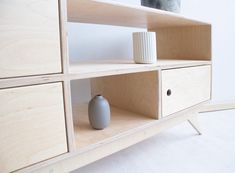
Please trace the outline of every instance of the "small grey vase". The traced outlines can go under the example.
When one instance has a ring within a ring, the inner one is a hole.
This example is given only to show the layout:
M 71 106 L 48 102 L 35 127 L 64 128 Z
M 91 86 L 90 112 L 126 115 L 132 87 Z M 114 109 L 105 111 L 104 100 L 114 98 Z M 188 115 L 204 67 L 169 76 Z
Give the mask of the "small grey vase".
M 100 95 L 97 95 L 91 99 L 88 106 L 88 110 L 89 120 L 90 124 L 94 129 L 101 130 L 105 128 L 109 125 L 110 121 L 110 107 L 108 102 L 104 97 Z

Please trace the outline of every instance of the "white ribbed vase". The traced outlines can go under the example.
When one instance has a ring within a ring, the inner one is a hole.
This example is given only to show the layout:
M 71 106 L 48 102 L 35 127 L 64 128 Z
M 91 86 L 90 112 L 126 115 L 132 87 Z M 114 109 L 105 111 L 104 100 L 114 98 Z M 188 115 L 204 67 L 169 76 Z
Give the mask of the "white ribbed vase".
M 133 33 L 133 51 L 134 59 L 135 63 L 145 63 L 147 64 L 156 63 L 157 59 L 156 37 L 156 33 L 154 32 L 137 32 Z

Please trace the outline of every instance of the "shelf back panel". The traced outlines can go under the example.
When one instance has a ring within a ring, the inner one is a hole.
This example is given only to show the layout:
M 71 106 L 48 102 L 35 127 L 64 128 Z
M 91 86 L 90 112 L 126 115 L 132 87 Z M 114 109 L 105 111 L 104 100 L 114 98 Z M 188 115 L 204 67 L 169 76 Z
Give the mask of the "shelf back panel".
M 209 25 L 207 26 L 202 26 L 178 27 L 166 28 L 151 30 L 149 31 L 155 31 L 157 34 L 156 39 L 157 37 L 157 53 L 158 59 L 166 59 L 189 60 L 211 60 L 211 26 Z
M 107 77 L 95 78 L 91 80 L 91 95 L 94 96 L 100 94 L 104 96 L 108 100 L 110 104 L 116 107 L 129 111 L 151 117 L 155 119 L 158 118 L 159 104 L 158 100 L 159 96 L 159 90 L 158 71 L 151 72 L 137 73 L 131 74 L 111 76 Z

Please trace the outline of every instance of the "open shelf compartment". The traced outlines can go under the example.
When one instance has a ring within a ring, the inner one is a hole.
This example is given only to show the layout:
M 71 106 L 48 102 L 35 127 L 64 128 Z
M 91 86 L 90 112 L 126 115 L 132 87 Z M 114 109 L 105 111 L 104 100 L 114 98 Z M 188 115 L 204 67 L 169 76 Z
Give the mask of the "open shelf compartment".
M 85 57 L 80 57 L 76 58 L 75 62 L 70 62 L 69 73 L 71 79 L 81 79 L 114 75 L 150 71 L 164 69 L 211 64 L 211 25 L 208 23 L 192 20 L 178 14 L 150 8 L 146 7 L 130 5 L 104 0 L 68 0 L 68 21 L 73 22 L 109 25 L 144 28 L 152 32 L 156 32 L 157 50 L 157 64 L 134 64 L 133 59 L 125 60 L 116 59 L 114 60 L 98 60 L 89 56 L 90 60 L 86 60 Z M 85 49 L 89 50 L 91 48 L 87 47 Z M 110 50 L 103 50 L 104 52 Z
M 73 106 L 74 128 L 76 145 L 78 150 L 84 150 L 95 147 L 100 144 L 114 140 L 125 134 L 133 132 L 137 129 L 157 120 L 159 117 L 159 88 L 158 71 L 153 71 L 151 72 L 146 72 L 130 74 L 110 76 L 106 77 L 94 78 L 90 79 L 91 87 L 90 91 L 92 97 L 98 94 L 103 95 L 109 102 L 111 106 L 111 120 L 110 125 L 106 128 L 102 130 L 96 130 L 91 127 L 89 123 L 88 116 L 88 103 L 77 104 Z M 79 92 L 83 92 L 82 88 L 78 91 Z
M 109 127 L 103 130 L 93 130 L 89 123 L 87 110 L 89 105 L 85 104 L 83 105 L 78 105 L 77 107 L 73 107 L 74 110 L 79 116 L 77 124 L 75 126 L 75 139 L 78 150 L 93 147 L 102 143 L 106 141 L 107 142 L 119 137 L 123 134 L 140 127 L 145 125 L 153 121 L 153 119 L 145 116 L 128 111 L 111 106 L 111 121 Z

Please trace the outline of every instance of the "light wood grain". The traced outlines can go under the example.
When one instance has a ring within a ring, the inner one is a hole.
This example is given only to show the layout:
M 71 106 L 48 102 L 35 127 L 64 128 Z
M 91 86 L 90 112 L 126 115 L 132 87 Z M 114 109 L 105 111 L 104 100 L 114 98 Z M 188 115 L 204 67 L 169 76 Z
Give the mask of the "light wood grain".
M 183 26 L 202 25 L 206 25 L 207 23 L 194 20 L 188 18 L 180 15 L 169 12 L 141 6 L 134 6 L 107 0 L 68 0 L 68 20 L 71 22 L 92 23 L 101 24 L 114 25 L 136 27 L 149 28 L 149 29 L 162 27 Z
M 211 61 L 204 61 L 182 60 L 158 60 L 157 64 L 136 64 L 131 60 L 102 60 L 98 61 L 90 61 L 80 62 L 74 63 L 70 65 L 69 72 L 64 72 L 64 74 L 45 75 L 39 76 L 30 76 L 18 78 L 8 78 L 0 80 L 0 89 L 3 88 L 15 87 L 25 85 L 32 85 L 36 84 L 53 82 L 67 80 L 72 80 L 90 78 L 97 77 L 114 75 L 141 72 L 153 71 L 163 69 L 177 68 L 182 67 L 186 67 L 211 64 Z
M 65 115 L 66 119 L 66 129 L 67 131 L 69 152 L 73 152 L 76 148 L 75 139 L 73 121 L 72 107 L 71 98 L 71 90 L 70 81 L 65 80 L 63 83 L 64 95 L 65 112 L 67 113 Z
M 60 42 L 59 25 L 58 4 L 58 0 L 43 1 L 27 0 L 1 0 L 0 3 L 0 51 L 0 78 L 43 74 L 54 73 L 61 73 L 61 63 Z
M 59 82 L 65 80 L 65 78 L 66 78 L 64 74 L 52 74 L 54 75 L 49 75 L 35 76 L 31 76 L 16 78 L 10 78 L 0 79 L 0 89 L 11 88 L 13 87 L 26 86 L 38 84 L 50 83 L 55 82 Z
M 61 45 L 62 63 L 63 73 L 66 74 L 68 74 L 69 68 L 69 58 L 68 45 L 68 39 L 67 34 L 68 36 L 67 19 L 67 0 L 59 0 L 59 8 L 60 26 L 60 41 Z
M 67 152 L 67 143 L 65 126 L 64 111 L 62 88 L 62 83 L 54 83 L 52 84 L 38 85 L 0 90 L 0 163 L 0 173 L 6 173 L 11 172 L 39 162 L 59 155 Z
M 139 127 L 149 122 L 153 121 L 153 119 L 140 114 L 133 113 L 131 112 L 116 108 L 117 107 L 111 107 L 111 121 L 109 126 L 103 130 L 96 130 L 91 127 L 89 123 L 88 116 L 88 108 L 87 103 L 83 105 L 73 106 L 74 111 L 76 115 L 73 116 L 78 116 L 78 122 L 75 127 L 75 137 L 78 151 L 79 150 L 83 150 L 91 147 L 97 145 L 101 145 L 104 141 L 119 135 L 129 130 L 134 128 Z
M 152 71 L 162 69 L 185 67 L 211 64 L 211 61 L 188 60 L 175 60 L 167 59 L 163 60 L 159 59 L 156 64 L 137 64 L 132 60 L 105 60 L 83 61 L 79 61 L 75 63 L 75 62 L 70 64 L 69 74 L 69 78 L 72 80 L 77 79 L 81 79 L 97 77 L 114 75 L 132 73 L 141 72 Z
M 157 76 L 158 78 L 158 74 L 157 70 L 152 72 L 136 73 L 132 74 L 112 76 L 109 77 L 97 78 L 91 80 L 91 95 L 94 96 L 100 94 L 104 96 L 108 100 L 110 104 L 116 107 L 143 115 L 154 118 L 158 118 L 158 85 L 159 87 Z
M 196 26 L 178 27 L 166 28 L 151 30 L 149 31 L 153 31 L 157 32 L 157 37 L 156 35 L 157 41 L 157 57 L 160 59 L 169 59 L 169 56 L 171 59 L 194 60 L 211 60 L 211 27 L 212 26 L 209 25 L 205 26 Z
M 203 105 L 201 109 L 200 108 L 200 113 L 212 112 L 217 111 L 223 111 L 228 110 L 235 109 L 235 101 L 222 101 L 218 102 L 213 102 Z
M 0 55 L 1 59 L 0 72 L 0 172 L 4 173 L 18 170 L 14 173 L 62 173 L 69 172 L 123 149 L 152 136 L 164 130 L 184 121 L 193 119 L 195 114 L 203 104 L 195 105 L 210 98 L 210 75 L 211 55 L 211 28 L 210 24 L 192 19 L 176 14 L 149 8 L 122 4 L 117 2 L 112 2 L 108 0 L 60 0 L 41 1 L 25 0 L 2 0 L 0 4 Z M 68 21 L 114 25 L 146 28 L 151 31 L 157 31 L 158 53 L 158 64 L 136 64 L 131 60 L 88 61 L 69 64 L 66 23 L 67 19 L 67 11 L 66 2 L 68 2 Z M 70 80 L 92 78 L 92 95 L 100 93 L 106 96 L 112 105 L 112 112 L 111 123 L 109 127 L 101 131 L 91 129 L 88 122 L 87 105 L 75 107 L 73 116 L 78 118 L 77 124 L 73 127 L 71 100 Z M 165 100 L 165 89 L 169 86 L 173 86 L 181 94 L 173 96 L 171 100 Z M 172 111 L 173 115 L 157 120 L 161 114 L 166 115 L 170 113 L 166 111 Z M 60 82 L 59 83 L 43 84 L 47 82 Z
M 30 172 L 33 173 L 49 173 L 53 172 L 60 173 L 69 172 L 79 168 L 93 162 L 110 155 L 121 150 L 133 145 L 157 134 L 169 128 L 171 128 L 180 123 L 186 121 L 191 118 L 201 105 L 199 105 L 190 110 L 184 111 L 174 114 L 174 116 L 167 117 L 163 119 L 159 120 L 150 120 L 150 122 L 145 121 L 145 124 L 135 128 L 129 129 L 128 131 L 124 132 L 120 135 L 114 136 L 108 140 L 104 141 L 98 145 L 92 147 L 85 151 L 79 151 L 79 150 L 68 158 L 57 162 L 57 163 L 52 164 L 40 169 Z M 79 138 L 79 132 L 78 134 Z M 127 123 L 130 124 L 132 123 Z
M 163 117 L 184 109 L 185 109 L 202 102 L 211 99 L 211 66 L 197 66 L 199 67 L 182 68 L 178 69 L 164 70 L 162 72 L 162 115 Z M 169 97 L 166 92 L 170 89 L 172 93 Z
M 53 171 L 59 173 L 64 173 L 64 171 L 68 171 L 69 170 L 71 171 L 76 169 L 89 163 L 88 159 L 85 164 L 84 161 L 82 165 L 81 164 L 81 160 L 85 159 L 84 157 L 87 157 L 87 159 L 91 158 L 95 158 L 93 157 L 98 155 L 97 154 L 98 150 L 101 151 L 100 148 L 103 148 L 103 152 L 104 152 L 109 149 L 107 144 L 110 143 L 110 139 L 113 142 L 113 138 L 109 138 L 109 140 L 108 139 L 106 139 L 105 146 L 100 145 L 97 150 L 97 145 L 93 145 L 93 147 L 87 147 L 87 149 L 89 148 L 93 148 L 93 151 L 90 151 L 88 156 L 88 152 L 81 152 L 81 148 L 78 153 L 76 152 L 64 155 L 63 154 L 63 158 L 59 157 L 56 159 L 52 159 L 46 163 L 49 163 L 47 164 L 43 163 L 39 163 L 37 166 L 28 168 L 23 171 L 17 171 L 17 173 L 32 173 L 32 171 L 35 173 L 49 173 Z M 183 112 L 188 114 L 190 116 L 184 120 L 190 120 L 191 118 L 195 118 L 195 115 L 198 116 L 198 112 L 200 112 L 205 109 L 211 111 L 215 111 L 219 110 L 216 108 L 222 108 L 221 110 L 226 110 L 223 108 L 229 109 L 235 109 L 234 102 L 230 101 L 232 102 L 224 101 L 226 102 L 213 103 L 209 103 L 205 104 L 205 103 L 198 105 L 198 109 L 196 110 L 192 109 L 196 112 L 189 113 L 188 110 Z M 79 111 L 79 109 L 76 105 L 74 109 L 77 115 Z M 168 116 L 163 119 L 164 121 L 168 121 L 169 120 L 165 118 L 172 118 L 172 116 Z M 174 115 L 180 116 L 184 114 L 180 112 L 181 113 L 177 113 Z M 120 138 L 120 141 L 124 142 L 125 141 Z M 209 109 L 207 109 L 207 105 L 209 105 Z M 79 136 L 79 133 L 77 133 L 76 136 Z M 113 148 L 113 144 L 109 144 L 112 146 Z M 94 155 L 90 155 L 90 154 L 94 153 Z M 136 136 L 135 133 L 132 135 Z M 80 163 L 78 166 L 78 162 Z M 100 159 L 99 157 L 97 160 Z M 171 127 L 166 127 L 169 128 Z

